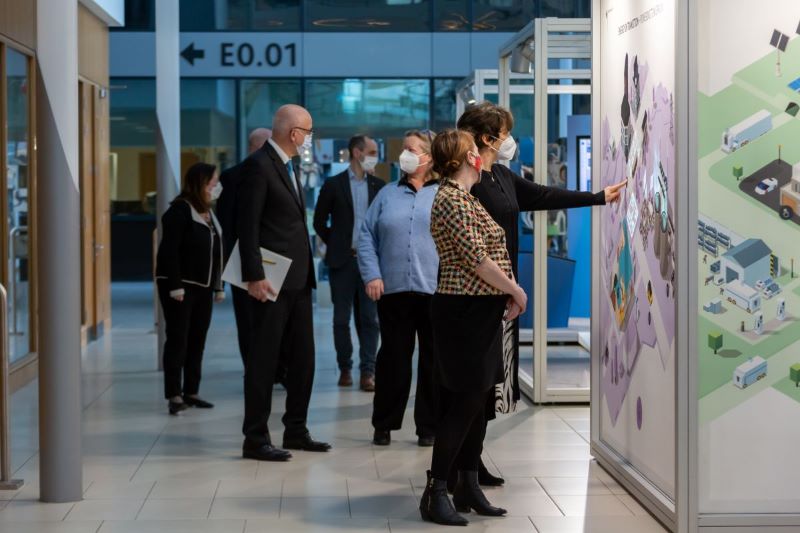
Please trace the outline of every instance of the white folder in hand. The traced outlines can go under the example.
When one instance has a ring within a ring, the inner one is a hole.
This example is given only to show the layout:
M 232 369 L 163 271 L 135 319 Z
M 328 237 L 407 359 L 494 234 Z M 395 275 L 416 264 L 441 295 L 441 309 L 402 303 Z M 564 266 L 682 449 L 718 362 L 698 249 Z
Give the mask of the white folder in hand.
M 285 257 L 263 248 L 260 248 L 265 277 L 270 283 L 276 294 L 268 296 L 269 301 L 276 301 L 292 262 L 289 258 Z M 248 289 L 248 282 L 242 280 L 242 275 L 241 258 L 239 250 L 239 242 L 237 241 L 223 272 L 222 276 L 222 280 L 233 285 L 246 290 Z

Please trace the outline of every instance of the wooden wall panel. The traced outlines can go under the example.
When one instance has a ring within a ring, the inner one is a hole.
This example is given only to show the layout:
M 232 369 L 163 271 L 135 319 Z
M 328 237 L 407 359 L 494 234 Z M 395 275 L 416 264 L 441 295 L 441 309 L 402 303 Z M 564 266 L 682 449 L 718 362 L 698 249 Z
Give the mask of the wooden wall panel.
M 108 28 L 103 22 L 82 5 L 79 5 L 78 13 L 79 37 L 79 75 L 103 87 L 109 87 L 109 45 Z
M 25 46 L 32 50 L 36 49 L 36 0 L 0 0 L 0 35 Z

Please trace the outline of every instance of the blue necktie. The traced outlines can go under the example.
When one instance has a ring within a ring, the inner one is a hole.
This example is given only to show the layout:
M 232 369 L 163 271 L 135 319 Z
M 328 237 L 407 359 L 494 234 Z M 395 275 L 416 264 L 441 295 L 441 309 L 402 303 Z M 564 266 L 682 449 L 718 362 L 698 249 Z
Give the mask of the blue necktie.
M 297 181 L 296 181 L 292 162 L 290 159 L 286 164 L 287 171 L 295 193 L 299 199 L 299 192 L 297 186 Z

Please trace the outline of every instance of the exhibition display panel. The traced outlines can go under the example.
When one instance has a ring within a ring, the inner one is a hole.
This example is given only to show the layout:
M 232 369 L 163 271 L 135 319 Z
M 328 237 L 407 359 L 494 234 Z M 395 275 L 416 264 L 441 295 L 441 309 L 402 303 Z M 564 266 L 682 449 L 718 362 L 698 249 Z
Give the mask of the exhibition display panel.
M 594 212 L 593 248 L 592 454 L 632 494 L 672 531 L 800 531 L 800 490 L 790 463 L 800 434 L 800 321 L 794 316 L 800 305 L 800 282 L 795 264 L 800 252 L 800 4 L 791 0 L 767 0 L 758 4 L 744 0 L 595 0 L 593 26 L 593 133 L 599 153 L 592 163 L 596 190 L 625 178 L 630 181 L 620 204 Z

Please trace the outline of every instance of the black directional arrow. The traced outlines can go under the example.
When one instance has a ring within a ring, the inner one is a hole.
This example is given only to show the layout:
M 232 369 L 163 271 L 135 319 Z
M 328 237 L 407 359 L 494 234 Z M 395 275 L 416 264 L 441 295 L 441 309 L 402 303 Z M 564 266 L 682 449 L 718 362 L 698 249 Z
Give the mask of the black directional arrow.
M 194 43 L 192 43 L 181 52 L 181 56 L 193 67 L 195 59 L 201 59 L 205 57 L 205 50 L 195 49 L 194 47 Z

